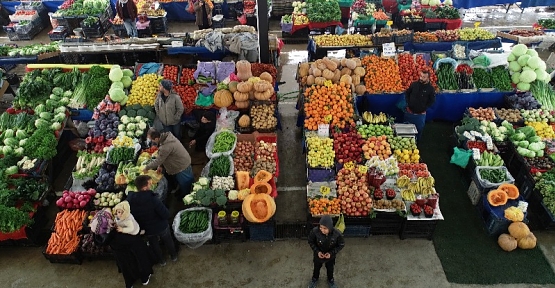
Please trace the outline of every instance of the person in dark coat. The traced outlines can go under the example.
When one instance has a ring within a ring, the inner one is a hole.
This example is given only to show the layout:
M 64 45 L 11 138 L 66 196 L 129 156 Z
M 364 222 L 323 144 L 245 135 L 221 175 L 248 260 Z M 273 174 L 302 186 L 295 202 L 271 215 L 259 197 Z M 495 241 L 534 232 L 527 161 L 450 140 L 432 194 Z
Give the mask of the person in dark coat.
M 165 256 L 163 256 L 159 241 L 162 240 L 171 257 L 172 261 L 177 261 L 177 254 L 176 247 L 171 234 L 171 230 L 168 221 L 170 214 L 168 209 L 159 199 L 155 193 L 151 190 L 152 182 L 151 178 L 146 175 L 136 177 L 135 182 L 138 192 L 129 193 L 127 200 L 130 205 L 132 213 L 142 230 L 144 230 L 150 245 L 161 266 L 166 266 Z
M 330 288 L 337 288 L 334 279 L 334 267 L 337 254 L 342 250 L 345 245 L 344 239 L 341 232 L 335 228 L 334 229 L 332 218 L 328 215 L 326 215 L 321 218 L 319 227 L 312 228 L 308 238 L 308 242 L 313 252 L 313 257 L 314 267 L 312 279 L 309 285 L 309 288 L 313 288 L 317 287 L 317 282 L 319 278 L 321 268 L 324 264 L 326 266 L 328 282 Z
M 417 130 L 417 140 L 420 140 L 425 125 L 426 117 L 426 110 L 432 106 L 435 102 L 435 90 L 430 81 L 430 75 L 428 71 L 421 71 L 419 80 L 412 83 L 406 91 L 405 96 L 407 106 L 404 112 L 404 121 L 415 125 Z
M 189 143 L 189 147 L 195 146 L 195 151 L 199 152 L 204 151 L 208 140 L 215 130 L 216 126 L 216 116 L 214 112 L 208 110 L 204 110 L 197 114 L 199 125 L 199 127 Z
M 136 5 L 133 0 L 129 1 L 130 0 L 119 0 L 115 5 L 116 11 L 118 16 L 123 20 L 127 33 L 129 37 L 138 37 L 138 33 L 136 25 L 136 19 L 138 14 L 138 10 Z
M 212 24 L 212 13 L 213 5 L 210 0 L 197 0 L 193 2 L 193 3 L 196 19 L 196 26 L 197 24 L 199 30 L 207 29 L 211 28 Z

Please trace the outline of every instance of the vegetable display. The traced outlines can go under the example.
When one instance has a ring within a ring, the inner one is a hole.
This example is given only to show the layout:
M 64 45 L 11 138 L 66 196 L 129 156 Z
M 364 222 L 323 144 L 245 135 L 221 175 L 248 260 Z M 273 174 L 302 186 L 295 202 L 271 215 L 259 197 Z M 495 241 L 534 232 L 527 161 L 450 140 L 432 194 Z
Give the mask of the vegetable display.
M 181 216 L 179 228 L 181 232 L 186 233 L 199 233 L 203 232 L 207 230 L 210 223 L 208 211 L 204 210 L 197 211 L 182 211 Z
M 26 206 L 19 209 L 12 207 L 8 207 L 0 204 L 0 233 L 10 233 L 16 231 L 20 229 L 24 226 L 32 223 L 32 219 L 29 216 L 29 211 L 33 208 Z
M 506 171 L 502 169 L 495 169 L 483 168 L 479 170 L 480 177 L 483 179 L 488 181 L 492 183 L 500 183 L 505 181 L 509 179 L 507 179 Z
M 134 159 L 135 155 L 135 148 L 133 147 L 115 147 L 109 151 L 108 156 L 108 161 L 113 164 L 118 164 L 122 162 L 132 161 Z
M 458 82 L 454 72 L 454 68 L 452 64 L 448 63 L 441 63 L 438 68 L 436 72 L 438 79 L 438 85 L 441 90 L 448 90 L 452 91 L 454 90 L 458 90 Z
M 532 83 L 541 82 L 545 82 L 547 83 L 552 79 L 546 71 L 546 63 L 539 57 L 537 52 L 533 49 L 529 49 L 525 44 L 516 44 L 512 49 L 507 59 L 509 63 L 509 69 L 512 73 L 511 77 L 512 83 L 516 84 L 518 90 L 523 91 L 530 91 L 531 85 Z
M 232 150 L 235 143 L 237 139 L 235 133 L 233 133 L 229 131 L 225 131 L 218 133 L 215 138 L 214 145 L 212 149 L 212 153 L 217 153 L 226 152 Z
M 209 168 L 209 177 L 219 176 L 221 177 L 225 177 L 229 176 L 230 172 L 231 165 L 230 158 L 227 156 L 218 156 L 220 157 L 213 158 L 211 161 Z
M 196 191 L 195 190 L 194 199 L 199 203 L 204 206 L 208 206 L 212 204 L 212 203 L 216 203 L 219 206 L 224 206 L 227 202 L 227 198 L 223 189 L 200 189 Z
M 504 162 L 501 157 L 500 155 L 486 151 L 481 154 L 480 160 L 476 160 L 476 165 L 479 166 L 495 166 L 493 167 L 500 166 L 504 166 Z
M 551 110 L 555 110 L 555 89 L 549 84 L 543 81 L 536 81 L 531 84 L 530 90 L 535 99 L 541 104 L 543 108 Z
M 126 136 L 130 138 L 136 138 L 140 139 L 146 132 L 147 127 L 150 120 L 143 116 L 138 115 L 134 117 L 131 117 L 127 115 L 123 115 L 120 119 L 120 123 L 117 127 L 119 137 Z
M 80 235 L 77 234 L 83 227 L 83 220 L 86 216 L 86 212 L 81 210 L 65 210 L 57 213 L 54 225 L 54 231 L 51 235 L 46 248 L 46 254 L 65 255 L 69 255 L 76 251 L 80 242 Z
M 473 71 L 474 71 L 469 65 L 465 64 L 459 64 L 455 70 L 455 72 L 457 77 L 458 87 L 461 89 L 466 90 L 475 89 L 475 86 L 473 80 Z
M 56 205 L 61 208 L 71 209 L 72 208 L 80 209 L 84 209 L 90 201 L 92 199 L 95 197 L 96 193 L 95 189 L 90 189 L 86 191 L 71 191 L 65 190 L 60 198 L 56 201 Z
M 308 0 L 306 8 L 308 18 L 310 22 L 317 23 L 337 21 L 341 21 L 341 12 L 338 0 L 320 1 L 312 0 Z
M 28 138 L 23 147 L 29 157 L 39 159 L 45 160 L 49 160 L 53 158 L 57 153 L 56 149 L 58 142 L 54 134 L 50 129 L 44 128 L 39 128 Z

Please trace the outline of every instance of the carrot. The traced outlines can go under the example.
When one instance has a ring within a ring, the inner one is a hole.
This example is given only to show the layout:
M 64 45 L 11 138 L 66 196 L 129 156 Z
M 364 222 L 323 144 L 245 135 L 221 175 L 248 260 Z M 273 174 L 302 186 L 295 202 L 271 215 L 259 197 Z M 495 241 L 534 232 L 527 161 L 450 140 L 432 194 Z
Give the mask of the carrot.
M 76 251 L 80 242 L 80 236 L 76 234 L 82 227 L 82 221 L 86 215 L 86 211 L 75 210 L 71 211 L 67 210 L 63 210 L 56 215 L 55 222 L 55 231 L 52 233 L 47 245 L 46 252 L 48 254 L 59 254 L 63 255 L 70 254 Z

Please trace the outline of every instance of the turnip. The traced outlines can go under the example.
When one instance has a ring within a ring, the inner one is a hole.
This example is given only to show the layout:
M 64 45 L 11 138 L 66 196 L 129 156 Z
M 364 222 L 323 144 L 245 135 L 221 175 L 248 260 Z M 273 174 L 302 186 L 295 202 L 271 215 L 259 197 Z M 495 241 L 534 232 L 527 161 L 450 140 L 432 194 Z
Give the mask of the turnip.
M 80 201 L 79 205 L 81 209 L 82 208 L 84 207 L 88 204 L 87 203 L 86 201 Z
M 56 203 L 57 206 L 62 207 L 64 206 L 64 202 L 63 198 L 61 198 L 57 200 Z
M 78 205 L 79 204 L 79 200 L 76 198 L 73 199 L 73 204 Z
M 82 194 L 77 197 L 77 198 L 79 201 L 83 201 L 84 200 L 84 196 Z
M 68 196 L 67 195 L 64 199 L 64 203 L 65 202 L 67 203 L 72 202 L 72 197 Z

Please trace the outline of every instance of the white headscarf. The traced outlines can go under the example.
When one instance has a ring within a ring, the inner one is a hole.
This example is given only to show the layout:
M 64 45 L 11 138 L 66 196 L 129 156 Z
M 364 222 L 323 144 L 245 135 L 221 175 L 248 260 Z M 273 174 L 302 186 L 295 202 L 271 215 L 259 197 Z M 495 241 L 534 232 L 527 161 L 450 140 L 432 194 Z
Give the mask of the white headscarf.
M 122 6 L 128 2 L 128 0 L 119 0 L 119 2 L 120 2 Z

